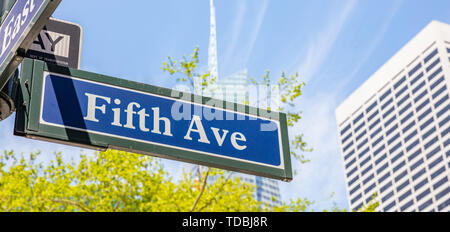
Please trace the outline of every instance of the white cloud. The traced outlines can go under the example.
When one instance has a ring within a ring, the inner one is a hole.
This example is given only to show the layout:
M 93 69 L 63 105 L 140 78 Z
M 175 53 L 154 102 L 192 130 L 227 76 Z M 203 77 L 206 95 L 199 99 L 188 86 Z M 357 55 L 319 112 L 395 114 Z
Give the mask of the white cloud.
M 254 27 L 251 28 L 253 29 L 250 33 L 250 37 L 249 35 L 250 41 L 246 51 L 243 54 L 243 64 L 247 64 L 247 63 L 252 52 L 257 39 L 261 27 L 264 20 L 265 14 L 267 10 L 269 2 L 268 0 L 263 0 L 265 1 L 260 2 L 261 6 L 259 9 L 258 13 L 256 15 L 256 19 L 254 23 Z
M 352 0 L 347 2 L 342 10 L 337 16 L 330 19 L 330 22 L 326 28 L 318 33 L 313 40 L 309 42 L 307 51 L 306 55 L 301 55 L 301 63 L 297 69 L 299 73 L 301 73 L 303 77 L 305 82 L 308 82 L 314 75 L 327 57 L 339 35 L 342 29 L 350 15 L 357 3 L 357 0 Z

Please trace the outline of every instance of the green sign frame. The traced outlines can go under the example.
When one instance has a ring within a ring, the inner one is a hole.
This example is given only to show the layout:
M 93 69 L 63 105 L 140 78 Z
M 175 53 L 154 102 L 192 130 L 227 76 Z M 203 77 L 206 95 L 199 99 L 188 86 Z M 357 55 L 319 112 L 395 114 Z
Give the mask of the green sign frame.
M 234 171 L 286 181 L 291 181 L 293 177 L 290 154 L 286 113 L 270 112 L 265 110 L 230 102 L 220 101 L 219 108 L 230 110 L 230 104 L 238 112 L 279 121 L 281 138 L 281 146 L 284 168 L 277 168 L 215 156 L 209 156 L 201 153 L 153 144 L 143 143 L 105 135 L 97 133 L 85 132 L 40 123 L 41 103 L 43 92 L 44 71 L 73 77 L 90 81 L 148 93 L 175 99 L 181 99 L 186 100 L 186 96 L 190 96 L 191 102 L 197 102 L 201 99 L 202 104 L 206 104 L 211 98 L 175 91 L 179 97 L 174 97 L 174 90 L 154 86 L 108 76 L 80 70 L 45 63 L 41 61 L 25 58 L 22 64 L 20 81 L 17 102 L 16 117 L 14 131 L 14 135 L 23 136 L 29 138 L 99 150 L 105 150 L 110 148 L 175 160 Z M 278 116 L 273 118 L 274 113 Z

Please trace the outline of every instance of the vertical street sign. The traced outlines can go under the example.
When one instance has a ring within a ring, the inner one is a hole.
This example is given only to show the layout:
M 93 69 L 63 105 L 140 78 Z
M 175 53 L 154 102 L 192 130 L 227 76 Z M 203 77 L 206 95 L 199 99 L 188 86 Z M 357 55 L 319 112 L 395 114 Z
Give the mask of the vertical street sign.
M 16 115 L 15 134 L 31 138 L 99 149 L 112 148 L 215 167 L 288 181 L 292 180 L 292 175 L 286 117 L 283 113 L 273 112 L 233 103 L 213 99 L 93 73 L 49 64 L 37 60 L 25 59 L 22 65 L 20 84 L 22 103 L 20 99 Z
M 17 0 L 4 20 L 0 28 L 0 91 L 7 82 L 22 60 L 25 53 L 44 25 L 59 4 L 61 0 Z
M 82 36 L 82 29 L 80 25 L 73 23 L 53 18 L 50 18 L 44 27 L 35 39 L 28 50 L 25 57 L 41 60 L 52 64 L 79 69 L 80 67 Z

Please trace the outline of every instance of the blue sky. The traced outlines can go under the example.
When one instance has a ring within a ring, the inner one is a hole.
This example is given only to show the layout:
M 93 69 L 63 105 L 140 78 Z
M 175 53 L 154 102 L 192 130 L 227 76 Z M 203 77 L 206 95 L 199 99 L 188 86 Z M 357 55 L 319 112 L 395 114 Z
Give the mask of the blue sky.
M 446 0 L 360 0 L 319 0 L 311 1 L 289 0 L 216 0 L 219 76 L 224 77 L 247 67 L 250 77 L 260 78 L 267 69 L 271 71 L 274 81 L 283 70 L 289 73 L 297 72 L 306 83 L 303 95 L 296 106 L 303 111 L 301 122 L 291 132 L 291 137 L 296 133 L 304 133 L 305 139 L 314 150 L 306 156 L 312 161 L 303 165 L 292 163 L 299 172 L 291 183 L 280 183 L 281 193 L 284 199 L 303 197 L 316 201 L 315 209 L 329 208 L 334 205 L 344 208 L 348 208 L 341 156 L 337 136 L 334 109 L 416 34 L 432 20 L 450 23 L 450 1 Z M 191 53 L 196 45 L 200 48 L 200 69 L 206 69 L 209 32 L 209 0 L 121 1 L 117 0 L 73 1 L 63 0 L 53 17 L 78 23 L 83 27 L 83 41 L 81 69 L 149 84 L 172 88 L 176 83 L 169 75 L 161 70 L 162 63 L 169 55 L 177 58 Z M 77 156 L 82 149 L 19 138 L 12 135 L 13 117 L 0 122 L 0 149 L 13 149 L 20 154 L 40 149 L 46 155 L 60 150 L 67 156 Z M 174 176 L 179 175 L 181 162 L 164 161 L 166 167 Z M 88 149 L 83 153 L 92 153 Z

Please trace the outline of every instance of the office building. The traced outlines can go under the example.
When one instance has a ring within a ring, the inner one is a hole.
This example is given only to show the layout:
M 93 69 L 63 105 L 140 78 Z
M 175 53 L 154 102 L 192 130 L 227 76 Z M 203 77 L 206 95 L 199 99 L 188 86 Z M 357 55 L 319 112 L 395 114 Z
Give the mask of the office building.
M 374 200 L 380 203 L 376 211 L 450 211 L 450 98 L 450 25 L 435 21 L 432 21 L 345 100 L 339 105 L 335 111 L 345 173 L 350 210 L 357 210 L 368 203 L 375 196 Z

